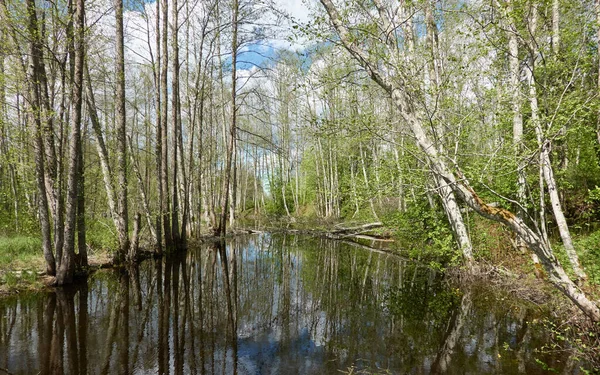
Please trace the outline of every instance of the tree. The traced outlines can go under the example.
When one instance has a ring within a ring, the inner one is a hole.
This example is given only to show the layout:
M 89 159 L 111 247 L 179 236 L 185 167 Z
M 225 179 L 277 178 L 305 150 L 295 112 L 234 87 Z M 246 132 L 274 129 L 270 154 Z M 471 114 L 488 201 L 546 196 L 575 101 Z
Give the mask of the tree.
M 162 7 L 162 65 L 160 69 L 160 84 L 161 106 L 162 111 L 160 117 L 161 150 L 162 154 L 161 157 L 162 197 L 163 197 L 161 210 L 163 226 L 163 234 L 167 250 L 173 246 L 173 239 L 172 228 L 170 222 L 170 203 L 168 198 L 171 192 L 169 186 L 168 143 L 168 120 L 167 116 L 168 110 L 168 39 L 168 0 L 160 0 Z
M 116 42 L 116 69 L 115 73 L 116 89 L 116 106 L 115 110 L 116 120 L 117 148 L 117 174 L 118 178 L 117 201 L 117 229 L 119 240 L 119 251 L 117 259 L 122 261 L 127 256 L 129 249 L 128 203 L 127 200 L 128 195 L 127 166 L 126 114 L 125 103 L 125 68 L 124 45 L 123 18 L 123 0 L 115 0 L 116 28 L 116 34 L 115 38 Z
M 44 137 L 52 134 L 51 121 L 44 126 L 47 112 L 43 101 L 42 94 L 45 89 L 41 86 L 45 81 L 45 68 L 43 64 L 43 50 L 41 45 L 38 21 L 34 1 L 30 0 L 27 3 L 28 22 L 27 26 L 30 39 L 29 52 L 31 61 L 28 76 L 28 92 L 32 109 L 35 159 L 36 165 L 36 174 L 37 190 L 39 195 L 38 202 L 38 211 L 42 236 L 42 246 L 44 257 L 46 261 L 46 272 L 52 276 L 56 275 L 57 268 L 56 259 L 61 261 L 62 243 L 62 224 L 59 219 L 56 195 L 54 191 L 53 180 L 47 171 L 46 163 L 54 164 L 55 160 L 53 142 L 44 142 Z M 55 243 L 57 253 L 55 258 L 52 246 L 50 217 L 48 208 L 49 202 L 48 198 L 50 194 L 55 222 Z M 3 1 L 3 20 L 7 19 L 8 9 Z M 47 191 L 46 182 L 50 185 L 50 192 Z M 45 155 L 45 151 L 50 151 L 49 155 Z M 13 33 L 14 42 L 18 43 Z
M 218 228 L 216 234 L 223 237 L 226 233 L 227 218 L 228 212 L 230 184 L 232 171 L 232 166 L 236 140 L 237 107 L 236 103 L 237 89 L 237 82 L 236 78 L 237 68 L 236 68 L 238 48 L 238 19 L 239 5 L 238 0 L 233 0 L 232 13 L 232 25 L 233 29 L 232 36 L 232 71 L 231 75 L 232 79 L 231 98 L 232 102 L 231 123 L 229 131 L 229 136 L 226 143 L 227 145 L 225 166 L 221 202 L 221 213 Z
M 173 0 L 171 8 L 172 12 L 172 22 L 171 26 L 172 44 L 172 50 L 173 52 L 171 60 L 172 64 L 172 103 L 171 109 L 172 119 L 173 161 L 172 176 L 173 191 L 172 192 L 172 206 L 171 221 L 172 225 L 171 234 L 173 241 L 176 246 L 180 246 L 179 217 L 179 205 L 178 158 L 178 145 L 180 144 L 181 128 L 180 116 L 181 118 L 179 83 L 179 79 L 180 71 L 178 35 L 179 26 L 178 21 L 178 17 L 179 9 L 177 0 Z
M 396 59 L 391 66 L 396 70 L 391 74 L 381 71 L 373 56 L 356 41 L 356 36 L 345 25 L 331 0 L 321 0 L 338 37 L 350 55 L 366 70 L 369 75 L 393 100 L 403 119 L 410 128 L 420 148 L 425 155 L 432 171 L 439 179 L 447 184 L 457 196 L 461 198 L 469 207 L 484 217 L 502 223 L 520 237 L 540 259 L 549 276 L 550 281 L 569 298 L 593 321 L 600 321 L 600 309 L 571 281 L 545 241 L 521 219 L 506 209 L 493 207 L 485 203 L 471 187 L 468 181 L 455 165 L 456 172 L 451 170 L 426 132 L 423 126 L 424 121 L 422 111 L 414 97 L 418 94 L 418 87 L 411 87 L 409 77 L 396 57 L 401 55 L 399 44 L 388 36 L 393 27 L 394 18 L 391 18 L 379 0 L 373 0 L 380 17 L 375 21 L 379 31 L 378 40 L 369 39 L 380 48 L 387 50 L 392 59 Z
M 65 238 L 64 249 L 61 262 L 57 272 L 56 283 L 59 285 L 64 285 L 72 282 L 76 265 L 75 260 L 75 241 L 76 219 L 80 173 L 81 170 L 78 165 L 80 160 L 81 146 L 80 134 L 82 113 L 83 93 L 83 71 L 85 54 L 84 47 L 85 17 L 84 0 L 77 0 L 75 12 L 74 47 L 74 77 L 71 97 L 72 101 L 72 114 L 70 128 L 71 131 L 69 143 L 70 143 L 66 207 Z

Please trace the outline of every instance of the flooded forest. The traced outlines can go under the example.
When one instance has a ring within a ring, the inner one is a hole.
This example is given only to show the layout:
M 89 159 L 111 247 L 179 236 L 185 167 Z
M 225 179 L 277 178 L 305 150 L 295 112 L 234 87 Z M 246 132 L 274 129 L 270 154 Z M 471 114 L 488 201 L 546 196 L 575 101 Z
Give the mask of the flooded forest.
M 600 367 L 600 0 L 351 0 L 0 0 L 0 374 L 443 374 L 590 374 Z

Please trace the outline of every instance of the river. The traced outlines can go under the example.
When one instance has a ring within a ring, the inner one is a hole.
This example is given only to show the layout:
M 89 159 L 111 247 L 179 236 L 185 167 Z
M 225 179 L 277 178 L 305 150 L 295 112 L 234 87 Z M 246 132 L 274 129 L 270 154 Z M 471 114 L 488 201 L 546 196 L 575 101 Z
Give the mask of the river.
M 261 234 L 236 237 L 225 245 L 206 244 L 166 259 L 145 261 L 136 267 L 100 271 L 74 286 L 41 293 L 25 293 L 0 300 L 0 369 L 11 374 L 236 374 L 420 374 L 439 373 L 464 374 L 545 374 L 548 367 L 577 374 L 577 367 L 561 356 L 541 353 L 537 350 L 549 342 L 550 336 L 542 326 L 530 323 L 545 316 L 541 310 L 503 293 L 492 292 L 483 287 L 463 291 L 449 284 L 442 275 L 424 265 L 394 255 L 370 251 L 345 243 L 305 236 Z

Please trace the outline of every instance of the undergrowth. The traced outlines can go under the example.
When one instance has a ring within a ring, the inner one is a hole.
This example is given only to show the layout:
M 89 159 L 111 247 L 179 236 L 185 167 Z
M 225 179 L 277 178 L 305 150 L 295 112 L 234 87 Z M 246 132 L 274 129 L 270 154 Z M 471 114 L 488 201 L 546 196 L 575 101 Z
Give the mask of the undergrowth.
M 41 242 L 38 238 L 21 236 L 15 237 L 0 237 L 0 292 L 4 289 L 27 288 L 36 286 L 37 281 L 37 272 L 42 269 L 44 263 L 41 248 Z
M 6 268 L 14 264 L 28 265 L 32 259 L 39 258 L 41 254 L 41 240 L 33 237 L 17 236 L 19 237 L 0 237 L 0 268 Z

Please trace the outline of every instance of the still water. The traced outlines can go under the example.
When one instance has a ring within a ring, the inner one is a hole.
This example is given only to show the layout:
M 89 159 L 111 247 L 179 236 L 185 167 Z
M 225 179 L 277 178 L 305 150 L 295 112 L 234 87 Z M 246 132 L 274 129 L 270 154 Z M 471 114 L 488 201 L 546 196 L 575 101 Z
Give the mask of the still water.
M 232 239 L 224 246 L 207 244 L 166 260 L 148 260 L 135 268 L 97 272 L 85 283 L 47 293 L 27 294 L 0 300 L 0 373 L 23 374 L 333 374 L 347 373 L 416 374 L 440 373 L 463 374 L 544 374 L 541 362 L 562 372 L 568 359 L 537 352 L 550 338 L 544 330 L 529 322 L 543 314 L 512 298 L 484 291 L 463 291 L 450 287 L 439 274 L 429 268 L 393 255 L 370 251 L 344 243 L 302 236 L 254 235 Z

